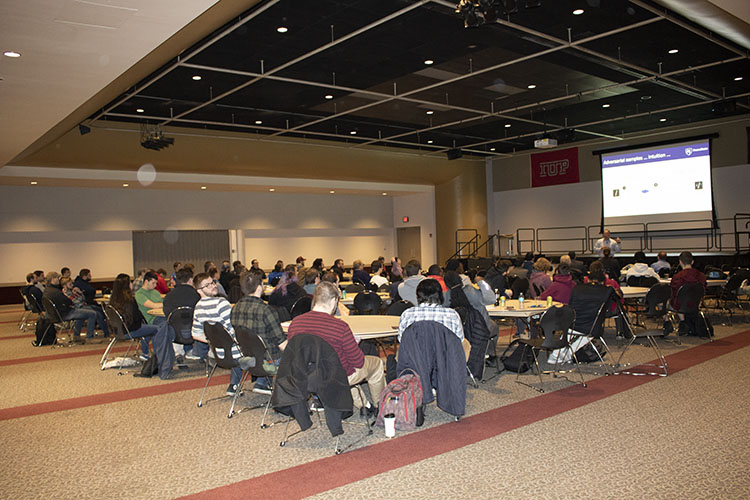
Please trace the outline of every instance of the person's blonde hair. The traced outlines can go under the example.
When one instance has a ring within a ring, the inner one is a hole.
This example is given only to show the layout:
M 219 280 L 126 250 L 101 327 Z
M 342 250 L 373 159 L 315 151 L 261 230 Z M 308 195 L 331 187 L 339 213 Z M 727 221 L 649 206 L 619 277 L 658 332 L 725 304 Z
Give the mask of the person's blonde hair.
M 570 256 L 566 255 L 564 255 L 560 257 L 560 264 L 567 264 L 569 267 L 571 264 L 571 260 Z
M 538 259 L 537 259 L 533 266 L 535 270 L 542 272 L 547 272 L 552 267 L 550 261 L 547 259 L 542 257 Z

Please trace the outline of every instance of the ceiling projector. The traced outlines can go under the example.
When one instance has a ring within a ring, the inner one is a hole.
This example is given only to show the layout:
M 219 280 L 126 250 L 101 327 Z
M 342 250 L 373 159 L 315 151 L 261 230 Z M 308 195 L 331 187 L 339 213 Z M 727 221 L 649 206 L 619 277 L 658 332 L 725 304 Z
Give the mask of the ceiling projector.
M 544 138 L 538 139 L 534 141 L 534 148 L 545 149 L 557 147 L 558 143 L 556 139 L 546 137 Z

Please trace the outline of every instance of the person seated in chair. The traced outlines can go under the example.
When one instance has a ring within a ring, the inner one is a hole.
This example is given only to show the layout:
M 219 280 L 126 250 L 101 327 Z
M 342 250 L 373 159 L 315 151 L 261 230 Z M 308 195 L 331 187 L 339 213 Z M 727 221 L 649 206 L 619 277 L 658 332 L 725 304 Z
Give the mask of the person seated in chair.
M 327 272 L 321 277 L 320 282 L 327 282 L 331 283 L 340 288 L 338 276 L 335 272 Z M 349 316 L 350 312 L 349 308 L 345 305 L 339 304 L 335 313 L 334 316 L 340 317 L 343 316 Z
M 323 280 L 316 288 L 311 310 L 294 318 L 289 326 L 288 335 L 289 341 L 297 334 L 310 334 L 319 336 L 334 348 L 346 373 L 351 387 L 363 381 L 367 382 L 373 403 L 360 400 L 359 391 L 353 387 L 351 391 L 355 407 L 366 408 L 369 415 L 377 415 L 377 406 L 385 386 L 385 378 L 382 360 L 378 357 L 364 355 L 347 323 L 334 317 L 340 297 L 340 289 L 334 284 Z
M 344 281 L 344 276 L 343 276 L 345 271 L 344 267 L 344 263 L 343 259 L 338 258 L 340 259 L 336 259 L 333 265 L 328 271 L 333 272 L 337 274 L 339 278 L 339 281 Z
M 303 287 L 305 293 L 312 296 L 318 283 L 320 282 L 320 274 L 318 270 L 312 269 L 304 270 L 303 274 L 301 269 L 299 273 L 297 273 L 302 275 L 304 280 Z
M 609 276 L 612 280 L 618 281 L 620 276 L 621 268 L 618 261 L 611 255 L 611 251 L 609 247 L 603 247 L 601 253 L 602 255 L 598 261 L 604 266 L 605 271 Z
M 364 270 L 363 266 L 363 262 L 360 260 L 355 260 L 353 263 L 352 281 L 356 283 L 356 282 L 360 282 L 364 286 L 366 290 L 370 288 L 370 275 Z
M 692 253 L 688 251 L 683 251 L 679 256 L 679 266 L 682 270 L 675 275 L 671 280 L 670 285 L 672 289 L 672 297 L 670 301 L 670 306 L 675 310 L 679 310 L 681 305 L 677 297 L 680 288 L 684 285 L 690 283 L 701 283 L 705 291 L 707 282 L 705 274 L 693 267 L 694 262 Z M 679 333 L 688 333 L 688 328 L 686 323 L 684 314 L 680 313 L 678 315 L 680 320 Z
M 651 267 L 658 275 L 663 268 L 667 270 L 671 269 L 671 264 L 667 260 L 667 255 L 665 251 L 660 251 L 657 255 L 657 261 L 652 264 L 651 263 Z
M 164 297 L 163 304 L 163 309 L 165 318 L 169 318 L 170 314 L 176 309 L 180 307 L 186 307 L 194 308 L 196 304 L 200 299 L 200 296 L 193 285 L 193 271 L 189 268 L 180 268 L 174 275 L 175 287 Z M 183 362 L 183 356 L 188 359 L 193 360 L 198 360 L 201 358 L 192 353 L 193 346 L 174 343 L 173 346 L 178 365 Z M 188 337 L 190 332 L 185 332 Z M 170 339 L 173 341 L 174 337 Z
M 94 338 L 97 315 L 93 309 L 83 308 L 76 309 L 72 301 L 63 293 L 60 281 L 60 275 L 56 272 L 51 272 L 46 277 L 47 283 L 44 290 L 43 297 L 51 300 L 56 306 L 60 316 L 63 321 L 75 320 L 74 337 L 78 341 L 83 324 L 84 319 L 87 323 L 87 327 L 86 338 Z
M 96 305 L 95 299 L 96 291 L 90 283 L 92 275 L 90 270 L 85 268 L 80 270 L 78 277 L 75 278 L 74 287 L 78 288 L 83 293 L 86 304 L 92 305 Z
M 659 275 L 652 267 L 648 266 L 645 253 L 642 251 L 635 252 L 635 263 L 626 273 L 626 279 L 634 276 L 639 277 L 649 277 L 659 279 Z
M 433 279 L 423 279 L 417 287 L 417 307 L 412 307 L 404 311 L 400 317 L 398 338 L 400 342 L 403 332 L 411 325 L 419 321 L 432 321 L 440 323 L 450 330 L 462 341 L 464 337 L 463 326 L 460 317 L 456 311 L 443 306 L 444 302 L 444 296 L 439 283 Z M 458 276 L 454 271 L 448 273 Z
M 371 264 L 371 272 L 370 281 L 371 285 L 374 284 L 378 288 L 384 285 L 388 285 L 388 280 L 382 274 L 382 263 L 378 260 L 374 260 Z
M 73 280 L 69 277 L 65 278 L 61 278 L 60 283 L 64 295 L 71 300 L 75 309 L 86 309 L 92 311 L 96 314 L 96 323 L 103 332 L 104 337 L 109 337 L 109 332 L 104 313 L 102 309 L 99 305 L 92 306 L 87 304 L 83 292 L 74 286 Z
M 392 297 L 395 301 L 399 298 L 410 302 L 415 305 L 417 304 L 416 288 L 421 281 L 425 279 L 423 275 L 420 274 L 420 263 L 416 260 L 410 260 L 405 267 L 406 279 L 396 284 L 395 282 L 392 288 Z M 393 288 L 396 288 L 396 293 L 393 293 Z
M 284 307 L 290 315 L 292 307 L 297 300 L 306 295 L 305 290 L 298 283 L 297 267 L 293 265 L 287 265 L 285 272 L 278 284 L 270 295 L 268 302 L 270 306 Z
M 548 287 L 552 283 L 547 273 L 552 267 L 552 266 L 548 259 L 541 257 L 535 261 L 533 265 L 533 269 L 529 277 L 529 298 L 535 298 Z
M 552 297 L 553 301 L 559 302 L 564 304 L 568 304 L 570 300 L 571 291 L 576 284 L 573 280 L 570 274 L 570 266 L 566 263 L 561 262 L 558 266 L 556 275 L 555 273 L 552 283 L 546 288 L 538 298 L 545 301 L 548 297 Z
M 260 300 L 263 292 L 262 275 L 251 269 L 240 274 L 240 285 L 244 295 L 231 310 L 231 323 L 236 328 L 241 326 L 247 328 L 263 340 L 272 358 L 278 363 L 281 357 L 281 352 L 286 343 L 286 337 L 281 327 L 279 318 L 272 308 Z M 271 395 L 269 380 L 264 376 L 255 381 L 254 392 Z
M 146 324 L 145 320 L 136 301 L 129 274 L 121 273 L 116 278 L 113 284 L 112 292 L 109 304 L 120 314 L 129 333 L 132 338 L 141 338 L 141 359 L 146 360 L 149 354 L 149 338 L 154 336 L 158 330 L 158 326 Z
M 36 282 L 37 278 L 34 273 L 29 273 L 26 277 L 27 285 L 24 287 L 23 292 L 25 296 L 32 296 L 35 300 L 37 305 L 41 308 L 43 307 L 42 302 L 43 293 L 41 289 L 36 286 Z
M 275 265 L 272 271 L 268 275 L 268 284 L 275 287 L 283 275 L 284 271 L 284 265 L 282 260 L 278 260 Z
M 438 264 L 434 264 L 429 267 L 426 278 L 429 279 L 433 279 L 439 282 L 444 293 L 448 291 L 449 289 L 445 282 L 444 278 L 444 274 L 442 268 Z
M 206 273 L 200 273 L 194 277 L 194 284 L 201 298 L 195 305 L 191 334 L 194 340 L 199 341 L 193 348 L 206 356 L 209 348 L 203 325 L 204 322 L 217 323 L 222 325 L 235 342 L 232 348 L 231 356 L 235 359 L 241 358 L 241 352 L 236 342 L 234 331 L 230 318 L 232 306 L 225 298 L 217 296 L 217 283 Z M 230 383 L 225 394 L 234 396 L 242 374 L 241 370 L 238 365 L 230 371 Z M 224 354 L 217 349 L 217 354 L 222 357 Z

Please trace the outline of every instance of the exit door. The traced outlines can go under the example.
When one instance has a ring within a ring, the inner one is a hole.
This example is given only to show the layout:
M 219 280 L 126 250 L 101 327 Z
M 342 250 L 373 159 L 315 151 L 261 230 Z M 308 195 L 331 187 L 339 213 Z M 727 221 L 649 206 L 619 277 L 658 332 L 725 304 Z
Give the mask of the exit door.
M 418 260 L 423 266 L 426 264 L 421 262 L 421 231 L 420 227 L 407 227 L 403 228 L 397 228 L 397 240 L 398 256 L 401 260 L 403 266 L 410 260 Z

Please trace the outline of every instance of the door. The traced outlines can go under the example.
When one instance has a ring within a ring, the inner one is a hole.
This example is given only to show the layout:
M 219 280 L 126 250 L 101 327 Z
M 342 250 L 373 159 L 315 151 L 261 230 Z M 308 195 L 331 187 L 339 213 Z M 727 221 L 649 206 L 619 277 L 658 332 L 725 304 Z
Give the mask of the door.
M 397 228 L 397 242 L 398 256 L 401 260 L 403 266 L 410 260 L 418 260 L 423 266 L 426 264 L 421 262 L 421 231 L 420 227 L 406 227 L 402 228 Z

